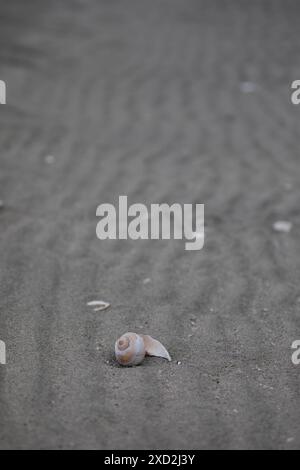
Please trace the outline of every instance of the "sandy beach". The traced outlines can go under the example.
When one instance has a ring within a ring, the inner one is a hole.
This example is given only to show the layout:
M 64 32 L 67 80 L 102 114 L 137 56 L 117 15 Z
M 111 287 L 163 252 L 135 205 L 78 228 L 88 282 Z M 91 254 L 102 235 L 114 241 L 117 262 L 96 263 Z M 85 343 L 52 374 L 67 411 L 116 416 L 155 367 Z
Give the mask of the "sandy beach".
M 290 82 L 300 78 L 298 50 L 300 5 L 292 0 L 229 1 L 205 0 L 68 0 L 64 1 L 10 0 L 0 6 L 0 79 L 7 83 L 7 105 L 0 105 L 0 251 L 0 339 L 6 343 L 7 365 L 0 365 L 0 449 L 295 449 L 300 447 L 300 367 L 292 364 L 292 342 L 300 338 L 300 285 L 299 136 L 300 108 L 291 104 Z M 130 203 L 205 203 L 205 245 L 201 251 L 186 251 L 180 240 L 98 240 L 96 209 L 100 203 L 116 204 L 120 195 L 127 195 Z M 140 367 L 120 368 L 114 358 L 114 341 L 128 330 L 151 335 L 164 343 L 174 360 L 147 358 Z M 106 310 L 95 312 L 86 303 L 100 299 L 111 304 Z M 292 223 L 289 232 L 273 230 L 277 220 Z

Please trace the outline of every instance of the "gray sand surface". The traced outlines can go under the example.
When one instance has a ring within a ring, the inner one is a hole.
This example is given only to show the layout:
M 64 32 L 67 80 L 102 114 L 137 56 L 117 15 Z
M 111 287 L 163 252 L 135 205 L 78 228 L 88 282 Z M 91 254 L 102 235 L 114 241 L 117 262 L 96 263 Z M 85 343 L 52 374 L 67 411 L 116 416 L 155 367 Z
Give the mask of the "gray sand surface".
M 0 106 L 0 198 L 5 204 L 0 210 L 0 338 L 7 343 L 7 366 L 0 366 L 0 448 L 5 449 L 85 449 L 300 448 L 300 368 L 291 363 L 291 343 L 300 337 L 300 291 L 299 132 L 300 108 L 290 103 L 290 83 L 299 78 L 299 2 L 291 0 L 227 0 L 69 0 L 65 1 L 11 0 L 0 6 L 0 78 L 8 84 L 7 106 Z M 205 203 L 206 241 L 202 252 L 186 252 L 182 241 L 99 241 L 96 237 L 96 207 L 103 202 L 115 203 L 120 194 L 128 195 L 130 203 Z M 129 369 L 117 367 L 112 352 L 116 338 L 127 330 L 148 333 L 162 341 L 173 357 L 172 362 L 150 357 L 141 366 Z M 111 303 L 111 309 L 95 313 L 85 303 L 99 298 Z M 293 222 L 291 233 L 276 233 L 271 226 L 278 220 Z

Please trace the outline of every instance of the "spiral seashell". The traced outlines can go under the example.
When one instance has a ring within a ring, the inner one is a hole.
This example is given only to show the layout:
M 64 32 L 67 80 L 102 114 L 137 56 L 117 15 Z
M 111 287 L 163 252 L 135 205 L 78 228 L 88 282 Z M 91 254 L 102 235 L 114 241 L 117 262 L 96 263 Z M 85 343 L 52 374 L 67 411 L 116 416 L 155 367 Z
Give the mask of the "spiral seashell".
M 129 332 L 126 333 L 118 339 L 115 345 L 115 350 L 116 358 L 119 363 L 124 366 L 132 366 L 140 364 L 144 359 L 146 353 L 143 339 L 138 334 Z
M 144 359 L 145 355 L 161 357 L 171 361 L 171 357 L 165 347 L 158 341 L 148 335 L 142 335 L 130 332 L 126 333 L 117 340 L 115 344 L 115 352 L 116 358 L 119 364 L 125 366 L 132 366 L 140 364 Z

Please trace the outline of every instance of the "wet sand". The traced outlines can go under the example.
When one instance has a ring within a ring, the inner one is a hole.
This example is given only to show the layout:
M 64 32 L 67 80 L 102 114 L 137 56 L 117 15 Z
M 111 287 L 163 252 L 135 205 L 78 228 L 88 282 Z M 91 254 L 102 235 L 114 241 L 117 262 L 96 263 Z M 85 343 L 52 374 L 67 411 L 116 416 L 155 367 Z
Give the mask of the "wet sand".
M 0 366 L 0 448 L 39 449 L 183 449 L 300 448 L 300 368 L 291 363 L 291 343 L 300 337 L 299 108 L 290 104 L 290 82 L 300 78 L 298 51 L 299 37 L 299 4 L 291 0 L 260 1 L 172 0 L 81 1 L 49 2 L 12 0 L 0 6 L 0 78 L 8 83 L 7 105 L 0 107 L 0 198 L 5 202 L 0 211 L 0 339 L 7 343 L 7 366 Z M 182 241 L 99 241 L 96 236 L 96 207 L 102 203 L 116 203 L 120 194 L 128 195 L 130 203 L 205 203 L 206 243 L 202 252 L 186 252 Z M 114 340 L 127 330 L 147 333 L 164 342 L 174 361 L 149 358 L 141 366 L 129 369 L 118 367 L 113 357 Z M 110 309 L 96 313 L 85 304 L 95 298 L 111 303 Z M 291 233 L 276 233 L 271 226 L 278 220 L 293 222 Z

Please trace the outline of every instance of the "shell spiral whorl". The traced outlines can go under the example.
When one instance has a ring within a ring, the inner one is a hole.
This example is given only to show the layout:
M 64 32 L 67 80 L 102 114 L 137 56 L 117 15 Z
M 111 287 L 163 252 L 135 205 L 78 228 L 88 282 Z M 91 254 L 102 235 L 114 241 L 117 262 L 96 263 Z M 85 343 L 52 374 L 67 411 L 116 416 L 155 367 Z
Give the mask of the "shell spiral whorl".
M 126 350 L 129 346 L 130 342 L 128 338 L 129 337 L 124 336 L 120 338 L 117 343 L 118 350 L 122 351 Z
M 146 354 L 144 342 L 142 338 L 138 334 L 129 332 L 125 334 L 118 339 L 115 344 L 115 353 L 118 363 L 124 366 L 132 366 L 140 364 L 143 360 Z

